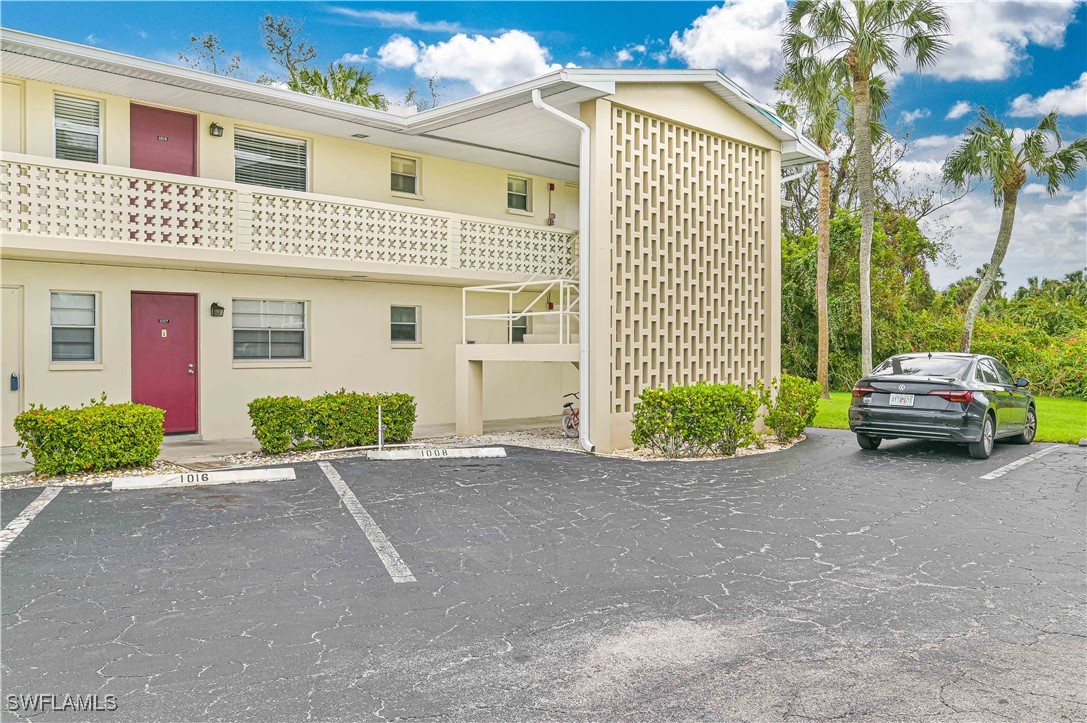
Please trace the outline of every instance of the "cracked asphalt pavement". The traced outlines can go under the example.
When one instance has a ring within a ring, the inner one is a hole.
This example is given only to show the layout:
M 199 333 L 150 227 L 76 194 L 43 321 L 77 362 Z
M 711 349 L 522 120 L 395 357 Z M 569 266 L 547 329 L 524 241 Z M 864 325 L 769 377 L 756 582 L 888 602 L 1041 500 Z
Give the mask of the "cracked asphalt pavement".
M 396 584 L 316 463 L 297 464 L 298 481 L 201 488 L 112 492 L 105 488 L 66 488 L 32 521 L 2 556 L 2 672 L 4 694 L 116 694 L 117 711 L 97 713 L 45 712 L 34 720 L 632 720 L 1087 720 L 1087 450 L 1066 446 L 992 481 L 979 477 L 1044 446 L 1000 446 L 988 461 L 974 461 L 954 446 L 903 441 L 862 453 L 849 433 L 813 429 L 808 440 L 785 452 L 714 462 L 649 463 L 511 448 L 507 459 L 405 462 L 334 461 L 336 469 L 408 565 L 418 582 Z M 9 490 L 0 495 L 4 524 L 37 496 L 38 490 Z M 5 721 L 29 715 L 7 709 Z

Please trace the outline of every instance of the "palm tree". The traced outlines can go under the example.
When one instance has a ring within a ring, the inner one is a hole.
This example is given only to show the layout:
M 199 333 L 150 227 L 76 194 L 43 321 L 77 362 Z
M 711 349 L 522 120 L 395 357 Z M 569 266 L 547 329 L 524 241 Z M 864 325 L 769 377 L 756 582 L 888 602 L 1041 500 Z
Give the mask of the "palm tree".
M 852 129 L 852 117 L 842 105 L 850 105 L 850 90 L 838 75 L 833 65 L 826 63 L 804 64 L 791 63 L 784 68 L 777 81 L 777 89 L 786 94 L 787 102 L 778 105 L 781 114 L 790 119 L 802 114 L 806 117 L 805 130 L 828 156 L 835 144 L 836 131 L 844 115 L 847 128 Z M 828 284 L 830 253 L 830 220 L 834 203 L 830 173 L 830 161 L 818 163 L 816 169 L 818 195 L 817 218 L 817 271 L 816 278 L 817 334 L 817 380 L 823 389 L 823 397 L 829 399 L 829 329 Z M 875 138 L 882 137 L 886 132 L 880 121 L 888 95 L 883 78 L 876 75 L 871 84 L 872 122 L 871 134 Z
M 823 62 L 831 64 L 852 89 L 852 117 L 860 121 L 853 124 L 858 192 L 861 214 L 860 273 L 861 319 L 861 373 L 866 374 L 872 367 L 871 253 L 874 224 L 874 188 L 871 126 L 871 81 L 878 65 L 893 74 L 899 67 L 900 53 L 912 58 L 919 70 L 931 66 L 948 45 L 943 37 L 949 26 L 947 15 L 933 0 L 798 0 L 788 12 L 783 47 L 787 62 L 797 65 L 801 75 Z
M 979 117 L 964 133 L 963 139 L 946 160 L 943 167 L 943 179 L 962 189 L 973 179 L 988 180 L 991 184 L 995 206 L 1002 206 L 1001 220 L 993 253 L 967 310 L 959 350 L 967 353 L 970 349 L 974 325 L 982 303 L 988 296 L 1007 253 L 1011 238 L 1019 191 L 1028 180 L 1028 171 L 1046 180 L 1046 189 L 1050 196 L 1060 191 L 1062 184 L 1073 179 L 1080 168 L 1087 163 L 1087 138 L 1080 138 L 1064 146 L 1058 128 L 1058 117 L 1055 111 L 1041 118 L 1036 127 L 1026 133 L 1018 144 L 1015 139 L 1015 129 L 1009 129 L 983 107 L 979 111 Z
M 370 86 L 373 81 L 372 73 L 339 63 L 332 63 L 326 73 L 317 68 L 301 67 L 293 70 L 287 84 L 291 90 L 337 101 L 383 110 L 388 109 L 388 102 L 382 93 L 371 92 Z

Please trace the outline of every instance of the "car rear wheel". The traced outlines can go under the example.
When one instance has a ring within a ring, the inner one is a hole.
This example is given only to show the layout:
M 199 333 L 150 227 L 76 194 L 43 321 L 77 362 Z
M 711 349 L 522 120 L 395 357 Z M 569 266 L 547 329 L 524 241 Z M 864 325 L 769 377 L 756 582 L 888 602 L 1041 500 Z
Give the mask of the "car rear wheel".
M 877 450 L 882 441 L 882 437 L 873 436 L 861 433 L 857 433 L 857 439 L 858 443 L 861 448 L 867 450 Z
M 992 453 L 995 435 L 993 419 L 992 415 L 986 415 L 982 428 L 981 437 L 978 442 L 973 442 L 968 445 L 969 452 L 971 457 L 977 459 L 988 459 Z
M 1034 407 L 1030 407 L 1027 411 L 1026 420 L 1023 430 L 1020 434 L 1010 438 L 1009 441 L 1018 444 L 1031 444 L 1036 436 L 1037 424 L 1036 413 Z

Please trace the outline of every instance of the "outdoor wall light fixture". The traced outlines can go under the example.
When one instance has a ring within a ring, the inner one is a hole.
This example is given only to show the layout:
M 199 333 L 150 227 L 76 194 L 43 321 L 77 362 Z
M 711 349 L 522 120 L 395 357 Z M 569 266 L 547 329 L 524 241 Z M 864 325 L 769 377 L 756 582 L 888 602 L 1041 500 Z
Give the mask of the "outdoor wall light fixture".
M 223 317 L 225 312 L 225 308 L 217 302 L 213 302 L 210 308 L 210 312 L 212 317 Z
M 210 126 L 210 135 L 214 137 L 222 137 L 224 134 L 224 128 L 220 124 L 213 122 Z

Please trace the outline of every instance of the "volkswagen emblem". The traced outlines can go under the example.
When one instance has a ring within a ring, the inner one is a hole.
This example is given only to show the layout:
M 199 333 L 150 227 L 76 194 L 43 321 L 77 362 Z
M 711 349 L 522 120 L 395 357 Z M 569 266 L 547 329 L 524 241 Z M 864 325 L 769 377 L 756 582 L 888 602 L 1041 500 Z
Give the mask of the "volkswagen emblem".
M 898 390 L 901 392 L 905 390 L 905 385 L 899 385 Z

